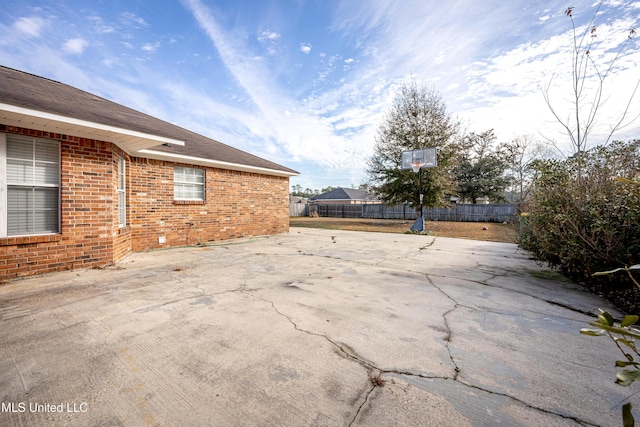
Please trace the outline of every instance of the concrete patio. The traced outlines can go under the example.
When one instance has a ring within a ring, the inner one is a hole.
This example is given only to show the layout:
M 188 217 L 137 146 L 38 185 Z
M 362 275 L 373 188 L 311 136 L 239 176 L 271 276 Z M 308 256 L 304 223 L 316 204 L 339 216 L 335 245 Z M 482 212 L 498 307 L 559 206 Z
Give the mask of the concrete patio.
M 217 245 L 135 253 L 113 267 L 61 273 L 16 281 L 0 286 L 0 426 L 185 426 L 189 425 L 384 426 L 408 425 L 459 426 L 523 425 L 528 426 L 621 425 L 620 402 L 634 390 L 615 385 L 614 346 L 608 339 L 580 335 L 599 307 L 615 311 L 606 302 L 586 292 L 535 262 L 515 245 L 428 236 L 294 228 L 288 234 L 226 242 Z

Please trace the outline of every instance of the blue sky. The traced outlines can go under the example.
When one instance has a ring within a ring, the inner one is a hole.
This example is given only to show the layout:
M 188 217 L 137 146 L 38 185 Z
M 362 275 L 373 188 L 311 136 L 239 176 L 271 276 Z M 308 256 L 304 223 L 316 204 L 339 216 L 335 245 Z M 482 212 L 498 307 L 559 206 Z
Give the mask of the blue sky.
M 571 24 L 563 11 L 573 5 L 576 24 L 585 26 L 595 13 L 597 2 L 577 0 L 566 3 L 557 1 L 397 0 L 126 0 L 5 0 L 0 11 L 0 64 L 57 80 L 99 95 L 302 172 L 290 182 L 317 189 L 328 186 L 356 186 L 366 181 L 366 161 L 372 151 L 376 131 L 399 87 L 410 79 L 440 92 L 450 114 L 461 121 L 469 131 L 480 132 L 493 128 L 501 142 L 529 134 L 536 141 L 551 137 L 562 147 L 567 139 L 545 105 L 541 89 L 554 78 L 551 92 L 555 108 L 568 114 Z M 593 141 L 616 122 L 640 76 L 640 40 L 633 39 L 613 73 L 606 80 L 606 94 Z M 591 56 L 604 64 L 640 19 L 640 1 L 604 0 L 597 18 L 598 40 Z M 640 121 L 636 121 L 617 134 L 618 139 L 640 138 Z M 632 103 L 629 117 L 639 115 L 640 95 Z

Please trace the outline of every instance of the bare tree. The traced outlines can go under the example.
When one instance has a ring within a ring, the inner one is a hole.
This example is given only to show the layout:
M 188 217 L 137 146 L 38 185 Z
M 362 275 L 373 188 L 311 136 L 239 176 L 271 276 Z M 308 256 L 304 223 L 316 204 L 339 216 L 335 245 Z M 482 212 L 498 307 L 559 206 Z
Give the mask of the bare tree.
M 589 23 L 583 28 L 577 28 L 574 19 L 574 8 L 569 6 L 564 13 L 571 21 L 573 31 L 571 89 L 571 108 L 565 120 L 562 112 L 558 111 L 553 105 L 551 98 L 551 86 L 556 75 L 554 74 L 546 87 L 541 89 L 546 103 L 555 119 L 562 127 L 570 140 L 573 154 L 581 153 L 588 148 L 588 138 L 594 127 L 599 112 L 604 103 L 604 84 L 614 68 L 614 66 L 623 54 L 630 41 L 636 33 L 636 29 L 630 29 L 626 40 L 620 44 L 611 61 L 603 66 L 599 66 L 594 59 L 593 49 L 596 47 L 597 31 L 595 20 L 599 13 L 602 5 L 600 1 Z M 632 89 L 627 103 L 618 121 L 610 126 L 610 130 L 603 144 L 607 145 L 614 133 L 633 122 L 637 117 L 627 121 L 629 109 L 640 83 L 639 79 Z M 553 140 L 547 138 L 558 150 L 562 152 Z M 590 81 L 595 81 L 595 86 L 590 86 Z
M 533 170 L 532 165 L 532 161 L 551 157 L 550 147 L 538 141 L 534 141 L 530 135 L 515 137 L 511 142 L 505 143 L 502 148 L 509 166 L 510 175 L 512 180 L 511 193 L 511 201 L 514 202 L 513 195 L 517 196 L 516 201 L 521 203 L 528 198 L 531 188 L 533 177 Z

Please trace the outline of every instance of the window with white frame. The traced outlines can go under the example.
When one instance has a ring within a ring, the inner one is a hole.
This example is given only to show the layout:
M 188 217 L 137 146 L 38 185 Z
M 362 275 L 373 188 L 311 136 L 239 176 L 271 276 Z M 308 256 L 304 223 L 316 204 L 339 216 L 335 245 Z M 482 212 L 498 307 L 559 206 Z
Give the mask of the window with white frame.
M 175 166 L 174 169 L 174 200 L 199 201 L 204 201 L 205 178 L 203 169 Z
M 126 227 L 126 162 L 124 158 L 118 155 L 117 170 L 117 184 L 118 206 L 118 221 L 119 227 Z
M 58 233 L 60 229 L 59 209 L 60 199 L 60 143 L 54 140 L 7 134 L 0 134 L 0 188 L 6 188 L 6 192 L 0 192 L 0 237 L 54 233 Z

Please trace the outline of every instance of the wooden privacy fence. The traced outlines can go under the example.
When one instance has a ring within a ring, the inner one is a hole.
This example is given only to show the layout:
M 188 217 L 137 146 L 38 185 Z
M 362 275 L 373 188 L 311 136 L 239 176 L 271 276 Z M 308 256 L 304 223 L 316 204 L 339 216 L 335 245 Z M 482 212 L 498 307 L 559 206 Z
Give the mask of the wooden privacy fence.
M 308 204 L 304 203 L 290 203 L 289 208 L 289 212 L 290 210 L 289 216 L 294 216 L 292 217 L 301 216 L 308 216 L 309 214 Z
M 514 222 L 518 216 L 518 207 L 514 204 L 454 204 L 447 208 L 422 209 L 425 220 L 442 221 L 473 222 Z M 385 219 L 414 219 L 418 218 L 418 212 L 413 208 L 407 205 L 389 206 L 378 204 L 346 205 L 326 204 L 311 204 L 309 208 L 309 215 L 315 213 L 321 217 L 360 218 Z

